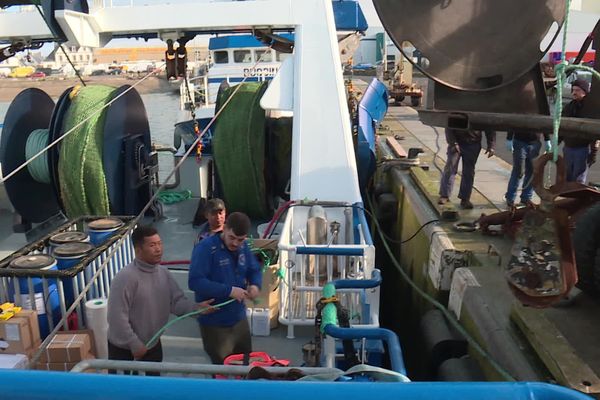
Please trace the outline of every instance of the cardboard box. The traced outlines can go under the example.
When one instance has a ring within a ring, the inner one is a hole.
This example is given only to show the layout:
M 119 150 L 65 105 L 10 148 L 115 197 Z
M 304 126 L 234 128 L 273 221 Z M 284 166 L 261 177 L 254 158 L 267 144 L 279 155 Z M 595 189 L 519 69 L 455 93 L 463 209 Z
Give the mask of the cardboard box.
M 42 341 L 37 341 L 39 342 L 34 343 L 32 347 L 25 352 L 27 353 L 25 353 L 30 360 L 38 350 L 40 348 L 41 342 Z
M 36 367 L 37 370 L 52 371 L 64 371 L 68 372 L 79 363 L 77 362 L 55 362 L 49 363 L 38 363 Z M 91 353 L 87 353 L 82 360 L 92 359 L 95 357 Z
M 27 356 L 23 354 L 0 354 L 0 369 L 27 369 L 28 363 L 29 361 Z
M 23 309 L 12 318 L 25 318 L 29 320 L 29 324 L 31 336 L 32 343 L 36 343 L 41 342 L 39 323 L 37 311 L 32 310 Z
M 264 271 L 262 277 L 262 284 L 261 291 L 258 297 L 250 304 L 250 308 L 269 308 L 270 328 L 273 329 L 278 326 L 279 298 L 279 286 L 281 282 L 279 275 L 279 265 L 277 264 L 271 266 Z
M 63 331 L 60 333 L 66 334 L 70 333 L 79 334 L 85 334 L 89 336 L 91 343 L 91 349 L 90 353 L 93 357 L 94 359 L 97 355 L 97 351 L 95 345 L 95 338 L 93 330 L 89 329 L 82 329 L 78 330 L 73 330 Z
M 276 250 L 278 245 L 279 240 L 277 239 L 253 239 L 253 246 L 257 248 L 268 250 Z
M 261 292 L 261 296 L 267 297 L 269 293 L 274 291 L 278 289 L 281 280 L 279 276 L 279 264 L 269 266 L 262 274 Z
M 93 339 L 88 331 L 76 331 L 74 332 L 60 332 L 56 334 L 40 357 L 40 363 L 76 363 L 84 359 L 93 351 L 92 343 Z
M 29 317 L 16 317 L 16 316 L 4 321 L 0 321 L 0 354 L 24 354 L 32 347 L 33 343 L 31 335 L 30 321 Z
M 277 262 L 277 258 L 278 239 L 253 239 L 252 243 L 252 247 L 260 249 L 264 251 L 270 258 L 270 263 L 272 264 Z M 262 255 L 257 253 L 257 257 L 261 263 L 263 262 Z

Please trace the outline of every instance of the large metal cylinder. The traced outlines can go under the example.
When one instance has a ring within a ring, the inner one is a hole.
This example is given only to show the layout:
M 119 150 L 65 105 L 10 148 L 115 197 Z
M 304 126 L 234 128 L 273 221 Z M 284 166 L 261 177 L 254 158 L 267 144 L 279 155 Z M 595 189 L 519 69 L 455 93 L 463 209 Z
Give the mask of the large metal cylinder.
M 322 206 L 316 205 L 309 209 L 307 221 L 307 245 L 320 245 L 327 244 L 327 235 L 328 227 L 327 218 L 325 210 Z M 322 256 L 308 255 L 308 271 L 307 278 L 314 278 L 316 273 L 320 279 L 325 278 L 327 270 L 327 260 L 326 256 Z M 316 267 L 318 271 L 314 271 Z

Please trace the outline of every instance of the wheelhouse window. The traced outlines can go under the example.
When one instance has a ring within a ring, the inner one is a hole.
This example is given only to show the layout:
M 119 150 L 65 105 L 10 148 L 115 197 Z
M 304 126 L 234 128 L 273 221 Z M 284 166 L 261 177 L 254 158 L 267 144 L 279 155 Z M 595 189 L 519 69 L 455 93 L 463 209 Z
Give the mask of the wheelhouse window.
M 272 62 L 273 60 L 273 56 L 271 51 L 270 49 L 268 50 L 256 50 L 255 53 L 255 57 L 256 61 L 260 60 L 262 62 Z
M 293 54 L 287 53 L 278 52 L 276 53 L 277 57 L 277 61 L 281 62 L 285 60 L 287 58 L 291 56 Z
M 217 64 L 225 64 L 229 62 L 228 57 L 228 52 L 226 51 L 215 51 L 214 54 L 214 63 Z
M 252 63 L 252 55 L 250 50 L 234 50 L 234 62 L 237 63 Z

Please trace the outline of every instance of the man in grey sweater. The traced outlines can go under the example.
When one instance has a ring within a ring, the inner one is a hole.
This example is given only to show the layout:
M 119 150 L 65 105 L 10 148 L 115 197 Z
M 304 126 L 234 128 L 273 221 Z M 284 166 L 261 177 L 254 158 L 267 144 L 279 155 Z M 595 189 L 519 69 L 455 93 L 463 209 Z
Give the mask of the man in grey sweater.
M 146 345 L 156 332 L 166 324 L 171 313 L 180 316 L 198 309 L 208 307 L 213 299 L 198 304 L 186 298 L 183 292 L 167 269 L 159 265 L 162 257 L 162 242 L 155 228 L 140 225 L 131 235 L 135 251 L 135 260 L 122 269 L 113 279 L 108 303 L 108 337 L 109 359 L 119 360 L 162 361 L 162 349 L 160 339 L 148 349 Z

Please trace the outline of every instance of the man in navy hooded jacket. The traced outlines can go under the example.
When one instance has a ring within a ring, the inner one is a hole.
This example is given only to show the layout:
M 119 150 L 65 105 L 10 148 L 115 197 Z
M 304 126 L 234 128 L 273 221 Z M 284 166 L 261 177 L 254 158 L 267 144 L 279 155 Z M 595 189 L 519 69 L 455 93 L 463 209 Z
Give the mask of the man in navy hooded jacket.
M 252 350 L 250 330 L 246 316 L 245 300 L 253 300 L 259 295 L 262 276 L 259 263 L 245 242 L 251 227 L 250 219 L 243 213 L 235 212 L 228 216 L 222 233 L 208 237 L 196 245 L 192 254 L 188 282 L 189 288 L 195 292 L 196 299 L 215 299 L 214 304 L 219 304 L 231 298 L 236 300 L 210 314 L 198 316 L 204 347 L 213 364 L 223 364 L 224 359 L 231 354 L 249 354 Z

